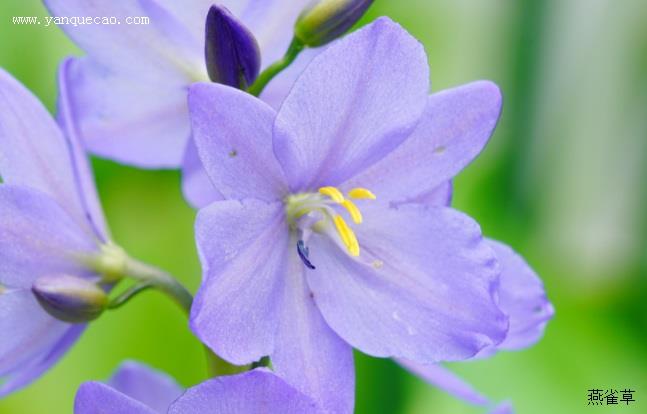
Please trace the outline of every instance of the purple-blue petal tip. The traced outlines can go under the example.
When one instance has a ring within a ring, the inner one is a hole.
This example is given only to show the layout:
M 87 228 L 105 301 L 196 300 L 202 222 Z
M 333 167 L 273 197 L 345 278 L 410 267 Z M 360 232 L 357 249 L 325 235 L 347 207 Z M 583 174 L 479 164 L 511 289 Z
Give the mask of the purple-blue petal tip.
M 210 9 L 207 16 L 205 34 L 206 38 L 205 45 L 205 57 L 208 74 L 211 81 L 244 90 L 254 82 L 260 71 L 261 59 L 259 46 L 253 34 L 234 16 L 225 7 L 214 5 Z

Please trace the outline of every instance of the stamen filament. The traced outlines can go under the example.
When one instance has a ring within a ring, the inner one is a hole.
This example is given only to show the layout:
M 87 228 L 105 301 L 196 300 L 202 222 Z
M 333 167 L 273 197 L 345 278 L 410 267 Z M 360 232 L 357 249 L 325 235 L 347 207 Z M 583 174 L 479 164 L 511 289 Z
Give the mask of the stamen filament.
M 349 197 L 355 199 L 368 199 L 375 200 L 376 196 L 369 190 L 364 188 L 354 188 L 349 191 L 348 194 Z
M 341 204 L 348 211 L 351 216 L 352 220 L 357 224 L 361 224 L 363 220 L 362 214 L 361 213 L 358 207 L 350 200 L 345 199 Z
M 318 190 L 320 194 L 326 195 L 327 196 L 337 203 L 341 203 L 344 201 L 344 197 L 342 193 L 336 188 L 331 186 L 325 186 L 327 187 L 322 187 Z

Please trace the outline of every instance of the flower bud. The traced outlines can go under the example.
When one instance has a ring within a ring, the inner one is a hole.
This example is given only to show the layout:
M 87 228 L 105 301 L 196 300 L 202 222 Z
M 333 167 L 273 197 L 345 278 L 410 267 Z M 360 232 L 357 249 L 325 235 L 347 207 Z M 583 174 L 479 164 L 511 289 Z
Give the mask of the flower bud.
M 81 323 L 90 321 L 97 318 L 104 310 L 109 302 L 106 294 L 100 287 L 88 280 L 78 277 L 67 275 L 56 275 L 38 278 L 32 285 L 32 291 L 43 309 L 52 316 L 63 321 L 73 323 Z
M 260 50 L 254 35 L 223 6 L 212 5 L 208 13 L 206 23 L 205 58 L 209 77 L 212 81 L 241 89 L 247 89 L 256 79 L 260 71 Z
M 373 2 L 373 0 L 322 0 L 314 3 L 303 11 L 297 21 L 295 27 L 295 37 L 305 45 L 311 47 L 316 47 L 321 46 L 341 36 L 357 22 L 363 15 Z

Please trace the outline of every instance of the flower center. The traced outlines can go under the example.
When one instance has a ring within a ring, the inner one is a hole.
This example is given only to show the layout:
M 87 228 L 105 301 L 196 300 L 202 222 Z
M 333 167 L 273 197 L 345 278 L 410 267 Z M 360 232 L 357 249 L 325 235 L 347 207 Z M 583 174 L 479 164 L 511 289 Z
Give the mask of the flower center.
M 360 247 L 355 233 L 340 213 L 345 212 L 355 224 L 361 224 L 363 219 L 361 212 L 352 199 L 376 199 L 375 195 L 370 191 L 364 188 L 355 188 L 349 191 L 346 198 L 338 188 L 330 186 L 322 187 L 315 193 L 302 193 L 290 195 L 286 199 L 286 213 L 290 229 L 298 234 L 297 252 L 304 264 L 312 270 L 316 267 L 309 261 L 309 250 L 306 243 L 313 233 L 327 234 L 342 244 L 350 255 L 357 257 L 360 253 Z

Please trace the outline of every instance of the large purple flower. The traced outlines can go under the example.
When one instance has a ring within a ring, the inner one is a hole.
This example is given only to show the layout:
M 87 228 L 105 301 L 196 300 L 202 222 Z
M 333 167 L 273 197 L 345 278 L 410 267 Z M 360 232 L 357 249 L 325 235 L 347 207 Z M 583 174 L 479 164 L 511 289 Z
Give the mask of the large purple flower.
M 42 309 L 31 292 L 33 282 L 40 277 L 60 275 L 91 276 L 90 271 L 81 264 L 79 257 L 96 253 L 109 237 L 85 155 L 71 134 L 66 137 L 41 103 L 6 72 L 0 70 L 0 175 L 2 179 L 0 188 L 0 333 L 0 396 L 22 387 L 43 373 L 62 356 L 83 331 L 85 325 L 73 325 L 56 320 Z M 66 108 L 60 108 L 63 122 L 68 122 Z
M 314 59 L 295 84 L 278 112 L 244 92 L 218 85 L 195 85 L 188 96 L 193 129 L 198 150 L 214 188 L 225 198 L 200 211 L 196 225 L 196 236 L 205 278 L 194 305 L 190 324 L 198 336 L 224 359 L 241 365 L 269 354 L 276 373 L 332 412 L 352 412 L 354 375 L 351 346 L 373 356 L 402 358 L 420 363 L 466 359 L 504 340 L 509 322 L 496 303 L 499 269 L 495 254 L 473 220 L 450 208 L 424 204 L 445 197 L 446 183 L 482 149 L 497 121 L 502 103 L 498 88 L 490 82 L 478 82 L 429 96 L 429 75 L 426 56 L 421 45 L 386 17 L 336 43 Z
M 190 126 L 186 101 L 188 86 L 194 82 L 209 80 L 205 58 L 205 23 L 210 6 L 214 4 L 213 0 L 110 0 L 43 0 L 53 16 L 113 16 L 120 19 L 120 25 L 90 24 L 60 26 L 87 53 L 86 57 L 76 59 L 69 65 L 66 79 L 70 93 L 73 120 L 86 147 L 95 154 L 125 163 L 148 168 L 176 168 L 182 165 L 190 135 Z M 226 0 L 221 2 L 250 29 L 258 41 L 264 65 L 270 64 L 281 57 L 290 43 L 294 22 L 308 0 Z M 272 102 L 280 101 L 289 82 L 279 80 L 265 92 L 264 98 Z M 149 24 L 128 24 L 128 18 L 149 17 Z
M 315 402 L 296 390 L 267 369 L 261 368 L 233 376 L 220 377 L 200 384 L 185 391 L 171 377 L 134 362 L 125 362 L 108 383 L 90 382 L 82 384 L 78 391 L 75 402 L 75 414 L 100 414 L 105 412 L 124 414 L 249 414 L 263 413 L 272 414 L 305 414 L 318 412 Z

